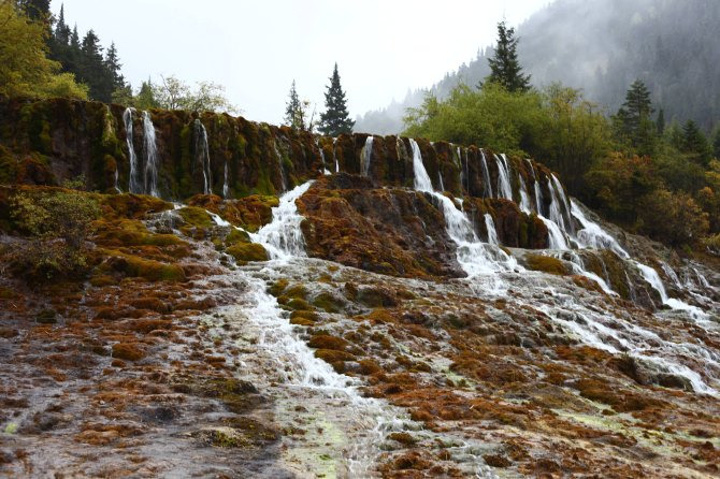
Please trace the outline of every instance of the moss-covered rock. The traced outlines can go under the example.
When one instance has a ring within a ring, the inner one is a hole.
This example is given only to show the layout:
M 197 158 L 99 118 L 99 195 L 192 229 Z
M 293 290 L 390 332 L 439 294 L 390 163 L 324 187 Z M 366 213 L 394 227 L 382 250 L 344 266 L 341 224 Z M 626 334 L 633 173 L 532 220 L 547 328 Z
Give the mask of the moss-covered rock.
M 268 253 L 262 245 L 254 243 L 237 243 L 227 249 L 227 253 L 233 256 L 239 264 L 245 264 L 251 261 L 265 261 L 269 259 Z

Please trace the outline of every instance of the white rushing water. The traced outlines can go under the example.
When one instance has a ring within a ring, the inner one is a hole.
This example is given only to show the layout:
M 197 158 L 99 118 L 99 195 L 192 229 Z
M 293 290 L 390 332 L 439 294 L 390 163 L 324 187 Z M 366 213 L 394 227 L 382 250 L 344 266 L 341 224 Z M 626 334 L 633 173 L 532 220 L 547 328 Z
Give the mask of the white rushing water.
M 144 188 L 143 193 L 148 194 L 152 196 L 159 197 L 159 193 L 157 188 L 158 172 L 158 155 L 156 141 L 156 132 L 149 112 L 143 111 L 143 118 L 144 144 L 145 161 L 144 176 Z
M 211 194 L 212 181 L 211 170 L 211 165 L 209 149 L 209 144 L 206 130 L 200 119 L 196 119 L 194 123 L 195 129 L 195 155 L 196 163 L 201 167 L 203 174 L 203 190 L 204 194 Z
M 576 234 L 576 237 L 580 246 L 585 248 L 608 249 L 614 252 L 624 259 L 629 259 L 630 255 L 620 246 L 616 239 L 609 234 L 597 224 L 587 219 L 581 208 L 575 201 L 571 201 L 571 212 L 573 217 L 576 218 L 582 227 Z
M 279 206 L 272 208 L 273 221 L 263 227 L 256 233 L 251 233 L 250 237 L 253 242 L 263 245 L 272 259 L 289 259 L 293 257 L 305 257 L 304 239 L 300 228 L 300 224 L 304 218 L 299 214 L 295 202 L 299 198 L 310 188 L 312 180 L 294 188 L 279 198 Z
M 443 211 L 446 223 L 446 229 L 449 236 L 457 245 L 456 253 L 458 262 L 463 269 L 470 277 L 502 271 L 511 271 L 518 268 L 516 260 L 499 248 L 482 242 L 478 237 L 468 217 L 456 207 L 451 199 L 433 190 L 432 184 L 423 163 L 420 149 L 414 139 L 410 140 L 413 157 L 414 179 L 415 189 L 433 196 Z
M 532 213 L 532 208 L 528 191 L 526 183 L 522 176 L 523 175 L 519 175 L 520 191 L 520 210 L 525 213 L 528 214 Z
M 299 417 L 306 424 L 315 424 L 299 442 L 289 438 L 289 446 L 283 448 L 283 457 L 289 470 L 302 474 L 310 471 L 311 477 L 377 477 L 376 464 L 385 447 L 386 436 L 392 432 L 412 431 L 431 443 L 443 439 L 428 431 L 419 432 L 421 425 L 409 419 L 406 412 L 382 400 L 364 397 L 357 391 L 362 381 L 338 373 L 326 362 L 317 358 L 300 335 L 302 329 L 291 325 L 276 299 L 267 292 L 267 281 L 277 277 L 285 277 L 287 273 L 277 270 L 284 265 L 294 271 L 303 268 L 306 255 L 300 225 L 303 218 L 299 215 L 295 201 L 307 191 L 313 182 L 308 182 L 295 188 L 281 197 L 279 206 L 272 210 L 272 221 L 257 233 L 250 235 L 252 240 L 261 244 L 279 261 L 270 261 L 261 269 L 240 270 L 233 274 L 241 276 L 246 285 L 241 308 L 235 307 L 233 316 L 247 324 L 242 325 L 243 336 L 251 336 L 249 342 L 257 351 L 250 356 L 260 366 L 247 371 L 255 371 L 255 383 L 264 384 L 263 389 L 273 390 L 276 417 L 297 421 Z M 485 464 L 477 446 L 457 438 L 450 438 L 457 445 L 446 450 L 466 462 L 464 472 L 475 477 L 488 479 L 496 477 Z M 211 215 L 218 225 L 225 222 L 216 215 Z
M 495 155 L 496 162 L 498 169 L 498 191 L 500 196 L 511 201 L 513 200 L 512 188 L 510 178 L 510 170 L 506 156 L 503 154 L 499 155 Z
M 533 186 L 535 198 L 535 210 L 538 215 L 543 215 L 543 198 L 541 186 L 536 172 L 533 163 L 530 159 L 526 159 L 526 161 L 530 167 L 533 178 Z
M 659 293 L 663 304 L 675 310 L 686 311 L 692 318 L 699 320 L 705 320 L 709 316 L 704 311 L 697 307 L 675 298 L 671 298 L 668 294 L 662 280 L 656 270 L 649 266 L 641 263 L 637 261 L 633 261 L 636 267 L 638 268 L 646 282 Z
M 483 187 L 485 191 L 484 193 L 487 198 L 491 198 L 494 196 L 490 176 L 489 170 L 486 157 L 484 151 L 480 150 L 482 164 L 483 174 Z M 467 162 L 467 156 L 466 159 Z
M 138 178 L 139 174 L 138 169 L 138 159 L 134 148 L 133 133 L 133 112 L 131 108 L 127 108 L 123 113 L 123 117 L 126 133 L 126 142 L 128 149 L 128 153 L 130 166 L 129 170 L 129 192 L 137 194 L 142 193 L 142 186 Z
M 374 137 L 371 135 L 366 138 L 365 143 L 361 152 L 361 176 L 369 176 L 370 168 L 372 157 L 372 150 Z
M 499 243 L 495 226 L 493 219 L 491 215 L 486 213 L 484 216 L 485 224 L 487 232 L 488 239 L 488 243 L 495 246 L 499 245 Z

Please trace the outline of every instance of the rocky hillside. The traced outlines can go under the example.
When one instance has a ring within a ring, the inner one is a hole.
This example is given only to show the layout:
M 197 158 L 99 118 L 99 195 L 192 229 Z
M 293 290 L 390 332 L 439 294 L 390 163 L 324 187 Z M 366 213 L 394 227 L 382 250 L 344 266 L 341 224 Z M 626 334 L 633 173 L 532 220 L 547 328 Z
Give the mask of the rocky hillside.
M 8 476 L 177 477 L 715 477 L 720 459 L 720 407 L 720 274 L 710 266 L 605 224 L 565 192 L 560 179 L 542 164 L 468 146 L 395 137 L 353 135 L 325 138 L 223 115 L 160 111 L 140 112 L 90 102 L 2 100 L 0 104 L 0 338 L 0 378 L 0 471 Z

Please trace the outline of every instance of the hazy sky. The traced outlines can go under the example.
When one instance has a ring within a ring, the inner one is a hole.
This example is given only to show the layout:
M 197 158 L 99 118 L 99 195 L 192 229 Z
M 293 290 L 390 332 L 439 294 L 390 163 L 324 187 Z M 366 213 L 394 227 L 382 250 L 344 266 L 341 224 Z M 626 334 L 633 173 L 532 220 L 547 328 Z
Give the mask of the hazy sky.
M 509 25 L 516 26 L 537 10 L 548 4 L 551 0 L 446 0 L 437 2 L 401 0 L 375 0 L 355 1 L 333 0 L 128 0 L 112 2 L 93 0 L 53 0 L 52 9 L 56 14 L 64 2 L 66 20 L 71 26 L 76 22 L 81 36 L 92 27 L 105 47 L 115 41 L 126 77 L 136 89 L 149 76 L 158 81 L 161 75 L 174 75 L 190 83 L 205 80 L 225 85 L 228 98 L 242 110 L 241 114 L 253 121 L 281 122 L 291 83 L 295 79 L 300 97 L 316 105 L 318 113 L 324 108 L 324 94 L 334 63 L 338 63 L 342 86 L 346 92 L 351 117 L 386 106 L 394 99 L 403 100 L 408 89 L 427 87 L 440 80 L 444 74 L 473 59 L 478 50 L 494 42 L 497 22 L 505 17 Z

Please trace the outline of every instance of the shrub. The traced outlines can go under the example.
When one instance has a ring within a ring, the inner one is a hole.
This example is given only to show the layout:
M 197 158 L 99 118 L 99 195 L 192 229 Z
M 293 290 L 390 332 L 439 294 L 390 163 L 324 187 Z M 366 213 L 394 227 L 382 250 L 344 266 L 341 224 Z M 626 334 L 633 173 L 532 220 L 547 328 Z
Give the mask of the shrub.
M 29 236 L 28 240 L 16 244 L 11 253 L 11 259 L 14 270 L 22 276 L 48 279 L 58 276 L 71 276 L 84 274 L 88 268 L 86 238 L 90 234 L 92 221 L 99 216 L 99 208 L 96 202 L 87 195 L 59 190 L 42 190 L 40 191 L 21 191 L 14 196 L 11 202 L 12 215 L 18 229 Z

